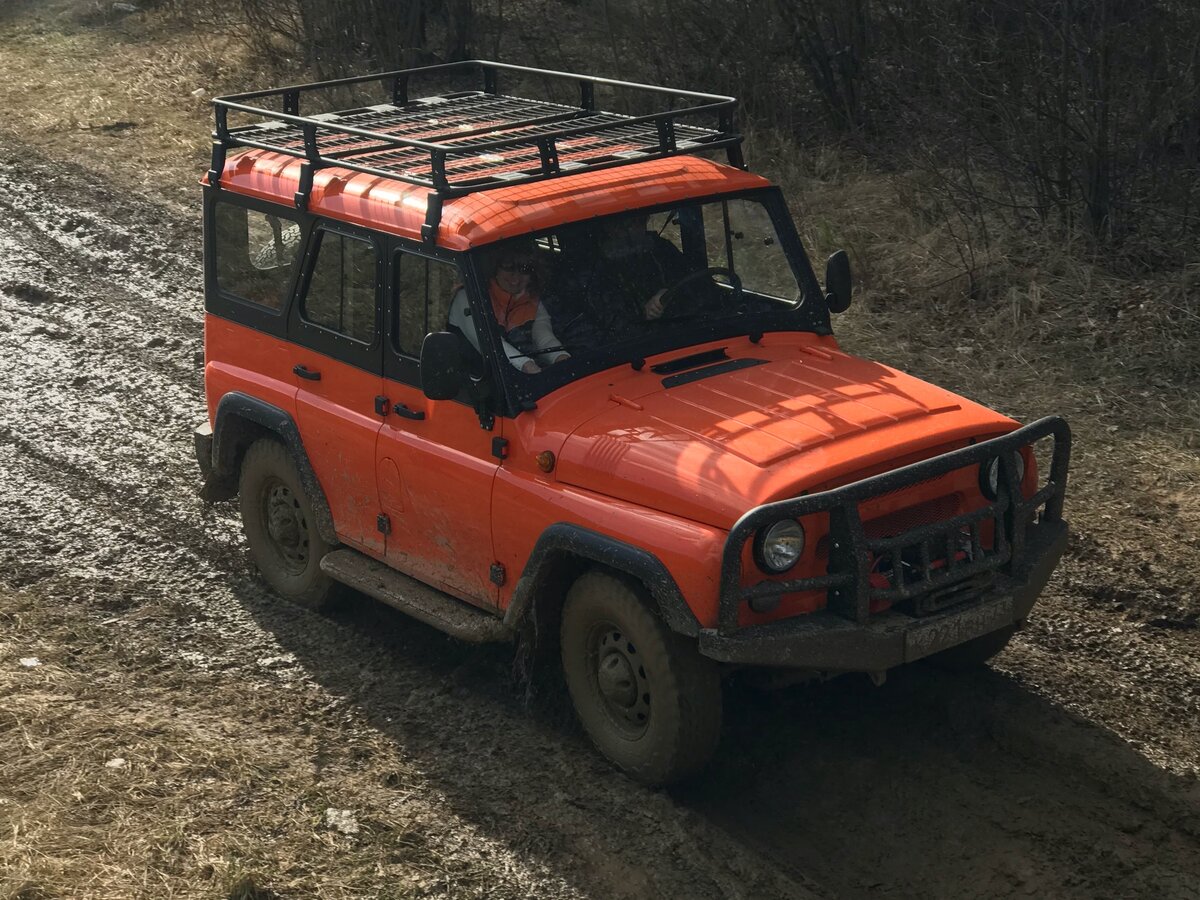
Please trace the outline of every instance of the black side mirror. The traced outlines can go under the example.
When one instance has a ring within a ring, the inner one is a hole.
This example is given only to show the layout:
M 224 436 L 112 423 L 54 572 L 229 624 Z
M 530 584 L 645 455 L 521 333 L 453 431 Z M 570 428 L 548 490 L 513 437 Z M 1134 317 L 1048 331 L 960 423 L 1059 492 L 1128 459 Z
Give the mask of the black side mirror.
M 420 359 L 422 389 L 426 397 L 432 400 L 449 400 L 458 396 L 466 380 L 466 370 L 459 336 L 449 332 L 434 332 L 426 335 L 422 344 Z
M 826 286 L 826 301 L 829 311 L 833 313 L 840 313 L 844 311 L 851 305 L 852 293 L 852 282 L 849 255 L 843 250 L 838 250 L 828 258 L 825 278 Z

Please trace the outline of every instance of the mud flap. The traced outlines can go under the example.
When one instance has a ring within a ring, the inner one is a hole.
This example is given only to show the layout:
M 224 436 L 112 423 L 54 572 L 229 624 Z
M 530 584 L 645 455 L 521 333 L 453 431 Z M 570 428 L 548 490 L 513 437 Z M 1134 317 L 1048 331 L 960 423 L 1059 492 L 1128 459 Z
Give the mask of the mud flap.
M 1010 625 L 1015 619 L 1014 602 L 1012 596 L 997 598 L 991 601 L 946 617 L 939 617 L 931 621 L 910 627 L 905 634 L 904 662 L 912 662 L 937 652 L 966 642 Z

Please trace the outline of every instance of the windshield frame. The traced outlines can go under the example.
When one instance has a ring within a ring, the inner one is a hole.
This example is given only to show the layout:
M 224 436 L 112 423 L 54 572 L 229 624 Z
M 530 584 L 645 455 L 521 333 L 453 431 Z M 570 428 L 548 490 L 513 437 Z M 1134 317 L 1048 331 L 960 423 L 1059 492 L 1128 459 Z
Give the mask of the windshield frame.
M 553 227 L 527 233 L 520 238 L 533 241 L 571 227 L 617 219 L 636 213 L 650 216 L 684 206 L 698 206 L 725 201 L 746 200 L 758 203 L 765 209 L 804 299 L 794 307 L 769 315 L 763 313 L 748 320 L 731 317 L 696 321 L 668 331 L 648 330 L 644 335 L 611 346 L 620 349 L 609 361 L 595 355 L 575 357 L 546 368 L 536 375 L 523 374 L 507 364 L 499 352 L 499 329 L 488 329 L 491 337 L 486 338 L 495 363 L 488 368 L 499 376 L 503 409 L 498 414 L 513 417 L 521 411 L 534 409 L 539 399 L 573 382 L 645 358 L 717 340 L 773 332 L 831 334 L 830 316 L 825 297 L 798 234 L 781 190 L 774 186 L 746 190 L 693 197 L 623 210 L 606 216 L 560 223 Z M 500 244 L 517 239 L 510 238 L 472 248 L 465 256 L 464 265 L 470 270 L 469 283 L 473 288 L 472 304 L 480 306 L 479 289 L 488 283 L 485 261 Z

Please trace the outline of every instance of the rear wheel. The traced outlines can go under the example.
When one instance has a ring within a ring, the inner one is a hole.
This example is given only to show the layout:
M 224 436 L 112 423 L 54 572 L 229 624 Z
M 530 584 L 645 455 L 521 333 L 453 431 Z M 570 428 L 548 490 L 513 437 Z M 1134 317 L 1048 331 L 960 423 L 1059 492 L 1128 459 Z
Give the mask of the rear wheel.
M 695 642 L 670 631 L 652 611 L 642 592 L 617 576 L 595 570 L 580 577 L 569 590 L 563 610 L 561 652 L 566 682 L 578 717 L 593 742 L 606 757 L 638 781 L 655 786 L 679 781 L 701 770 L 712 756 L 719 738 L 721 718 L 721 689 L 717 665 L 699 655 Z
M 270 586 L 288 600 L 310 609 L 321 610 L 328 607 L 334 599 L 337 586 L 320 568 L 320 559 L 331 549 L 316 529 L 311 502 L 305 492 L 297 468 L 285 448 L 275 440 L 263 439 L 254 443 L 247 451 L 242 464 L 239 491 L 243 525 L 254 563 Z
M 1006 648 L 1017 629 L 1017 625 L 1011 625 L 932 655 L 927 660 L 930 664 L 948 671 L 965 671 L 980 667 Z

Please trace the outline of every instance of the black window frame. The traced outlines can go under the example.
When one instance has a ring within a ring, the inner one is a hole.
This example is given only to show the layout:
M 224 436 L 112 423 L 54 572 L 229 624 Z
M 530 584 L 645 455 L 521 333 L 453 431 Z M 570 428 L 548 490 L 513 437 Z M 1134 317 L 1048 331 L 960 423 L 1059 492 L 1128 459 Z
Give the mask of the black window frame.
M 300 262 L 300 268 L 289 307 L 286 338 L 294 343 L 375 374 L 382 374 L 384 334 L 382 308 L 386 243 L 378 232 L 326 217 L 312 217 L 309 229 L 305 236 L 304 249 Z M 375 252 L 375 328 L 373 340 L 367 344 L 340 332 L 308 320 L 302 314 L 303 300 L 309 289 L 324 232 L 369 243 Z
M 290 310 L 295 300 L 297 281 L 311 232 L 313 218 L 297 211 L 294 207 L 206 187 L 203 220 L 203 261 L 205 308 L 207 312 L 276 337 L 287 339 Z M 281 307 L 276 309 L 254 302 L 220 286 L 217 271 L 216 213 L 218 204 L 223 204 L 284 219 L 301 227 L 301 246 L 292 262 Z
M 400 351 L 396 341 L 399 321 L 399 279 L 404 267 L 396 263 L 405 255 L 454 266 L 461 278 L 463 287 L 474 314 L 477 306 L 476 299 L 478 295 L 472 267 L 467 266 L 464 253 L 393 237 L 388 246 L 385 315 L 386 337 L 384 355 L 384 377 L 422 390 L 420 371 L 419 348 L 415 357 Z M 495 367 L 489 337 L 481 350 L 484 366 L 483 378 L 495 383 Z M 466 405 L 472 405 L 467 392 L 455 400 Z

